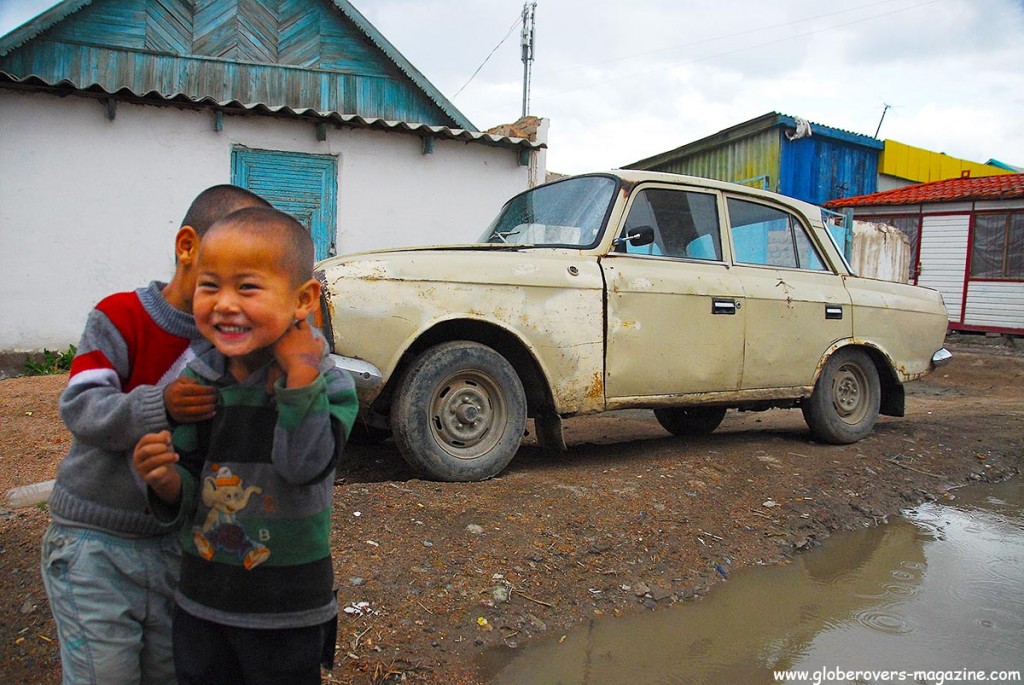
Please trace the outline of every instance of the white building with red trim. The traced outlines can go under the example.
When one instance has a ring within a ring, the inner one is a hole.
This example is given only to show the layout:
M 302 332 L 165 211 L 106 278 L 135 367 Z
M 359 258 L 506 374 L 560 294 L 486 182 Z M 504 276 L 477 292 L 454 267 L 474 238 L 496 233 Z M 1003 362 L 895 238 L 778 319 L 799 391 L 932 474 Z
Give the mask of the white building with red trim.
M 916 284 L 936 289 L 942 294 L 949 313 L 950 328 L 954 330 L 993 332 L 1019 335 L 1024 334 L 1024 174 L 958 178 L 919 184 L 871 194 L 837 200 L 827 203 L 829 209 L 853 208 L 855 219 L 894 225 L 910 238 L 912 247 L 911 280 Z

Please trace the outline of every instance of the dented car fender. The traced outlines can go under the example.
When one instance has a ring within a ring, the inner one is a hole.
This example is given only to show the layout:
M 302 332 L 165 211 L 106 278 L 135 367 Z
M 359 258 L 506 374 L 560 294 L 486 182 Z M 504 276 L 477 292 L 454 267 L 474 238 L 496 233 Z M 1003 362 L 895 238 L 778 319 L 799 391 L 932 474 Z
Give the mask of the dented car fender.
M 378 259 L 360 255 L 350 261 L 334 260 L 321 271 L 326 290 L 330 292 L 326 315 L 333 323 L 334 349 L 377 366 L 387 384 L 398 368 L 438 330 L 444 329 L 449 337 L 487 340 L 486 326 L 501 330 L 528 352 L 546 382 L 554 409 L 561 414 L 603 410 L 603 279 L 596 259 L 571 250 L 559 255 L 543 254 L 526 261 L 519 253 L 489 254 L 485 266 L 474 252 L 450 252 L 446 260 L 419 260 L 416 251 L 382 253 Z M 359 390 L 362 403 L 369 404 L 383 391 L 383 386 Z

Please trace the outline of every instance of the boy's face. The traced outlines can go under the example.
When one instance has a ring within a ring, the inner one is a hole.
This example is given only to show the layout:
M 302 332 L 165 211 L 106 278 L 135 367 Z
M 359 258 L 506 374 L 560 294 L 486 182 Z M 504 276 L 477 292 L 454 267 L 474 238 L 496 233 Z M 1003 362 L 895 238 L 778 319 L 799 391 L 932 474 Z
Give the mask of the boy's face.
M 296 320 L 304 318 L 308 313 L 302 294 L 302 285 L 294 284 L 283 265 L 284 257 L 282 241 L 263 235 L 246 232 L 241 227 L 223 227 L 205 236 L 200 247 L 198 263 L 198 276 L 193 306 L 195 319 L 200 332 L 228 358 L 241 363 L 251 372 L 269 360 L 273 345 Z

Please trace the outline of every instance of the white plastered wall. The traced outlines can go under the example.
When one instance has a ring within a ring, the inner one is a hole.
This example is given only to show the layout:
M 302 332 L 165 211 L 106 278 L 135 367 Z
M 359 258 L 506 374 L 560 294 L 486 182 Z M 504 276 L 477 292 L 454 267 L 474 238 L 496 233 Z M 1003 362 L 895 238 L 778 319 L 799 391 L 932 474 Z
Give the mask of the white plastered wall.
M 519 166 L 517 151 L 457 141 L 435 140 L 433 154 L 425 154 L 418 136 L 364 129 L 327 128 L 327 141 L 317 141 L 314 124 L 259 116 L 224 116 L 222 131 L 214 131 L 212 113 L 166 107 L 118 104 L 114 120 L 108 120 L 105 107 L 94 99 L 0 90 L 0 353 L 64 348 L 78 339 L 90 308 L 106 294 L 135 288 L 154 279 L 167 280 L 173 272 L 173 237 L 191 200 L 205 187 L 230 182 L 232 146 L 337 155 L 339 172 L 337 245 L 339 253 L 417 244 L 468 242 L 479 236 L 504 201 L 528 187 L 528 168 Z
M 909 238 L 896 228 L 887 224 L 855 220 L 853 224 L 853 239 L 851 265 L 858 276 L 904 283 L 909 283 L 909 267 L 911 259 Z

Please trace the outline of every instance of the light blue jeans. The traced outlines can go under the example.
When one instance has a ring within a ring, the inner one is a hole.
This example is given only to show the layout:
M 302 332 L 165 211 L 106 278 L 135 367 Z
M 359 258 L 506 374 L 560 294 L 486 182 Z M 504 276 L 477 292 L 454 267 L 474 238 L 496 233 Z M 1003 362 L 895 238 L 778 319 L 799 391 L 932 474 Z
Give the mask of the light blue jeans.
M 128 685 L 175 684 L 171 637 L 175 590 L 180 569 L 180 546 L 176 533 L 155 538 L 128 539 L 98 531 L 51 523 L 42 540 L 42 576 L 58 631 L 64 684 Z

